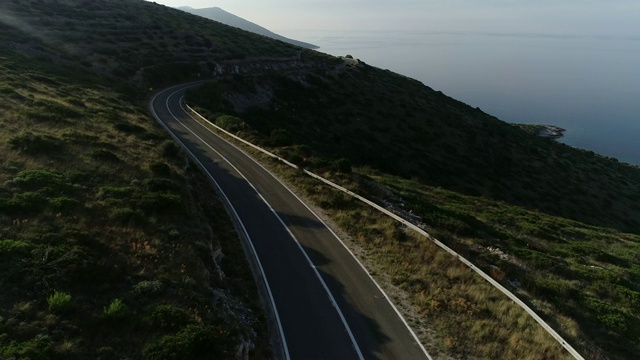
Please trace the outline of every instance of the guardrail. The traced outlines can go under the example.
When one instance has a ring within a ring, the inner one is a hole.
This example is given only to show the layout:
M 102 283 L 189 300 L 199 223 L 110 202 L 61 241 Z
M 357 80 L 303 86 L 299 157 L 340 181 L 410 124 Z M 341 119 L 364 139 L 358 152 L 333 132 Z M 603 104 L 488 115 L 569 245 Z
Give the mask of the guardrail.
M 552 328 L 536 313 L 527 305 L 515 295 L 486 273 L 472 263 L 416 225 L 399 216 L 371 201 L 355 193 L 320 176 L 305 169 L 302 169 L 304 173 L 367 204 L 415 231 L 433 242 L 438 246 L 449 253 L 470 268 L 496 288 L 511 299 L 524 310 L 571 354 L 576 360 L 585 360 L 565 339 Z M 235 139 L 251 147 L 296 169 L 301 169 L 298 166 L 284 159 L 233 134 L 213 123 L 201 115 L 188 105 L 186 104 L 187 109 L 218 130 Z

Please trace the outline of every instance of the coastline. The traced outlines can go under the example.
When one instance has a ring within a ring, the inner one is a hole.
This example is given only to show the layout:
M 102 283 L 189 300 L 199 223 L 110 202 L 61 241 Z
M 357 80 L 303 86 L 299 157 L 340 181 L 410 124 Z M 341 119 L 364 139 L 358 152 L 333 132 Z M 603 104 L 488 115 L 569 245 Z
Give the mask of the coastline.
M 563 137 L 566 130 L 558 126 L 552 125 L 526 124 L 512 124 L 533 135 L 551 139 L 556 140 Z
M 537 132 L 537 135 L 542 137 L 554 139 L 555 140 L 560 138 L 564 136 L 565 129 L 559 127 L 554 125 L 539 125 L 540 127 Z

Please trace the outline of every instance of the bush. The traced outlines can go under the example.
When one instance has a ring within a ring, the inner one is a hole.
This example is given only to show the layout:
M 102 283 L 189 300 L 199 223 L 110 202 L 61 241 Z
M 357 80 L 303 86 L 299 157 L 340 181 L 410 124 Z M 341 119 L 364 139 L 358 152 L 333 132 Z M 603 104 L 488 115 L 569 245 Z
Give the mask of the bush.
M 150 317 L 151 323 L 154 327 L 167 330 L 173 330 L 181 328 L 193 322 L 192 319 L 186 311 L 180 308 L 170 305 L 159 305 L 154 308 Z
M 148 191 L 163 192 L 161 191 L 176 192 L 180 189 L 177 184 L 170 180 L 162 178 L 150 178 L 144 180 L 143 183 Z
M 63 292 L 55 291 L 47 300 L 49 306 L 49 310 L 54 313 L 61 314 L 66 312 L 71 309 L 71 302 L 72 298 L 71 295 Z
M 23 359 L 42 360 L 49 359 L 48 350 L 52 344 L 51 339 L 46 335 L 40 334 L 30 340 L 20 342 L 4 340 L 8 336 L 5 334 L 0 334 L 0 359 Z
M 50 155 L 63 149 L 63 145 L 56 141 L 56 140 L 49 137 L 38 136 L 29 132 L 24 134 L 12 136 L 9 140 L 8 143 L 11 149 L 15 150 L 28 155 Z
M 38 192 L 24 192 L 26 193 L 15 194 L 11 200 L 6 203 L 2 210 L 6 215 L 29 214 L 37 213 L 43 210 L 48 203 L 47 199 Z
M 118 208 L 111 211 L 109 217 L 110 219 L 119 223 L 123 225 L 135 225 L 144 224 L 146 219 L 145 220 L 144 214 L 139 211 L 134 210 L 130 208 Z
M 135 285 L 133 289 L 135 293 L 142 295 L 154 295 L 159 293 L 164 290 L 164 286 L 162 282 L 158 280 L 152 281 L 142 281 Z
M 28 171 L 24 171 L 17 174 L 15 178 L 10 183 L 24 190 L 38 190 L 46 187 L 58 192 L 68 190 L 70 186 L 62 175 L 45 170 L 32 170 Z
M 110 305 L 103 308 L 103 316 L 108 319 L 113 320 L 122 320 L 127 316 L 128 312 L 128 308 L 121 300 L 116 298 L 110 304 Z
M 173 142 L 166 142 L 162 147 L 162 155 L 167 158 L 173 159 L 177 157 L 179 153 L 179 147 Z
M 29 244 L 21 241 L 7 240 L 0 240 L 0 256 L 4 255 L 23 254 L 28 253 L 26 252 L 33 247 Z
M 49 205 L 53 210 L 58 211 L 70 211 L 75 209 L 80 206 L 80 202 L 74 199 L 66 197 L 57 197 L 49 200 Z
M 67 119 L 80 118 L 82 114 L 63 104 L 55 101 L 43 100 L 37 100 L 26 109 L 23 112 L 26 117 L 37 121 L 60 122 L 66 121 Z
M 180 359 L 223 358 L 230 357 L 234 354 L 224 354 L 218 340 L 220 337 L 212 327 L 203 325 L 189 325 L 176 334 L 163 336 L 148 343 L 143 350 L 143 359 Z
M 181 197 L 174 195 L 154 193 L 142 196 L 138 204 L 139 208 L 143 210 L 147 214 L 157 214 L 159 215 L 174 214 L 179 212 L 183 205 Z
M 102 161 L 111 162 L 119 162 L 121 161 L 119 157 L 117 155 L 110 151 L 105 149 L 99 149 L 92 151 L 90 155 L 93 159 Z
M 115 130 L 128 134 L 142 134 L 146 132 L 146 129 L 140 126 L 134 124 L 128 123 L 118 123 L 113 126 Z
M 282 146 L 286 146 L 291 145 L 292 142 L 291 137 L 289 133 L 286 129 L 274 129 L 271 133 L 268 141 L 271 146 L 279 147 Z
M 151 164 L 150 163 L 149 168 L 154 175 L 160 177 L 170 177 L 171 175 L 171 169 L 166 163 L 160 162 L 155 162 Z
M 348 159 L 344 158 L 339 158 L 341 159 L 336 160 L 333 167 L 337 171 L 341 173 L 345 173 L 346 174 L 351 173 L 352 169 L 352 167 L 351 163 Z
M 222 128 L 228 131 L 232 132 L 236 132 L 245 129 L 246 125 L 242 119 L 235 117 L 227 115 L 223 115 L 216 118 L 215 123 Z
M 118 199 L 130 199 L 135 194 L 136 190 L 134 187 L 126 186 L 128 187 L 101 187 L 97 195 L 98 198 L 105 199 L 109 198 Z

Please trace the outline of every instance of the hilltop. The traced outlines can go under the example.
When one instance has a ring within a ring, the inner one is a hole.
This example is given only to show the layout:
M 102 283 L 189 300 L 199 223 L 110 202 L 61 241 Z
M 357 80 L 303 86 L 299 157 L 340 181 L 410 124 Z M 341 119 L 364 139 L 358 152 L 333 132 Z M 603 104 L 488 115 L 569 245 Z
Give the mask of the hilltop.
M 304 48 L 311 49 L 317 49 L 318 46 L 296 40 L 290 39 L 275 33 L 261 26 L 230 13 L 218 7 L 196 9 L 189 7 L 179 7 L 179 9 L 195 15 L 201 16 L 231 26 L 239 28 L 243 30 L 258 34 Z
M 149 94 L 163 86 L 216 76 L 221 79 L 192 92 L 186 100 L 222 126 L 423 224 L 430 233 L 465 255 L 528 302 L 589 358 L 628 358 L 640 352 L 640 207 L 640 169 L 590 152 L 574 149 L 504 122 L 411 79 L 350 59 L 335 58 L 152 3 L 135 0 L 86 1 L 76 0 L 37 0 L 0 3 L 0 91 L 2 154 L 0 158 L 0 283 L 4 292 L 0 304 L 0 357 L 103 358 L 174 356 L 205 359 L 208 354 L 191 352 L 196 345 L 226 356 L 240 352 L 254 358 L 270 357 L 266 327 L 248 268 L 227 216 L 207 182 L 145 111 Z M 533 358 L 562 358 L 554 341 L 513 330 L 532 320 L 513 313 L 497 297 L 425 241 L 342 196 L 330 192 L 296 173 L 283 175 L 336 220 L 362 249 L 367 265 L 405 296 L 404 304 L 416 312 L 416 326 L 429 326 L 442 352 L 456 358 L 525 354 Z M 156 208 L 172 208 L 176 212 L 156 212 Z

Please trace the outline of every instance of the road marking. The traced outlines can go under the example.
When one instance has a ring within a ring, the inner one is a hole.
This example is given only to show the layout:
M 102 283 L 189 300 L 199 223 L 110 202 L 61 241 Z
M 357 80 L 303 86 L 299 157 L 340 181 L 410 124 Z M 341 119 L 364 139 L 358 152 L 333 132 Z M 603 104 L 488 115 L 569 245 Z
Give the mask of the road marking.
M 242 232 L 248 241 L 250 248 L 259 268 L 263 280 L 267 289 L 268 294 L 275 316 L 286 360 L 290 360 L 290 357 L 285 335 L 282 326 L 276 304 L 262 265 L 252 241 L 247 231 L 245 226 L 231 202 L 218 183 L 202 163 L 170 129 L 160 118 L 153 107 L 153 105 L 156 99 L 160 94 L 156 94 L 152 99 L 150 103 L 150 108 L 155 118 L 165 129 L 189 154 L 192 159 L 196 161 L 214 184 L 219 192 L 223 197 L 229 208 L 232 212 L 234 217 L 240 225 Z M 172 117 L 188 129 L 183 123 L 178 120 L 167 105 L 167 109 Z M 170 96 L 183 89 L 182 88 L 171 94 L 167 99 L 167 103 Z M 194 82 L 184 88 L 193 86 Z M 165 91 L 173 89 L 171 88 Z

